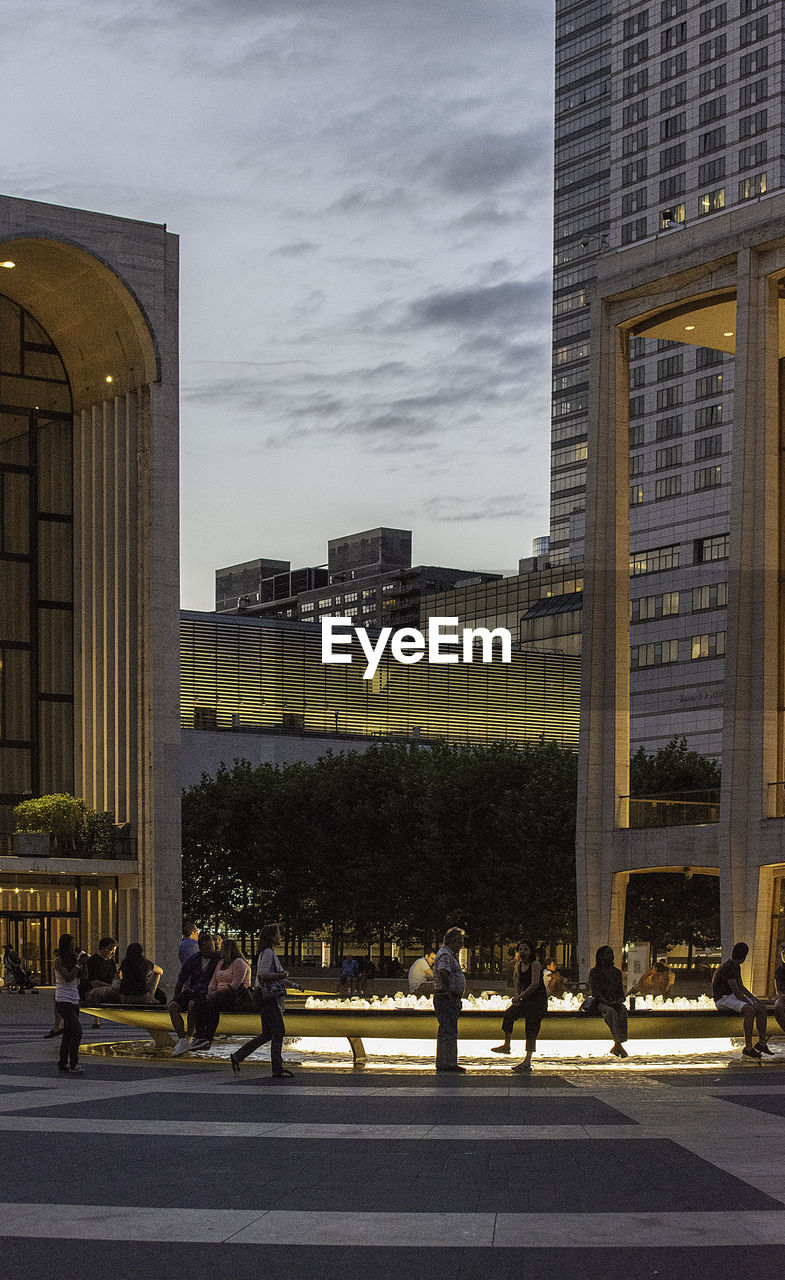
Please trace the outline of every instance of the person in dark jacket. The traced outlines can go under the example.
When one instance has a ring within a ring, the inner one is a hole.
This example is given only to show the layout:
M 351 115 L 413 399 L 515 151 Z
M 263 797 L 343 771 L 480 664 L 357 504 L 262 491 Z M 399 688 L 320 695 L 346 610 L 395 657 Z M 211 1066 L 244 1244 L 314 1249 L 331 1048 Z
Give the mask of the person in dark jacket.
M 179 1056 L 192 1048 L 190 1038 L 194 1028 L 194 1011 L 198 1000 L 206 1000 L 209 983 L 221 957 L 215 952 L 213 936 L 209 933 L 203 932 L 199 935 L 197 952 L 187 957 L 180 970 L 173 995 L 167 1009 L 178 1038 L 172 1056 Z M 183 1021 L 183 1013 L 187 1015 L 188 1031 Z
M 603 1017 L 613 1037 L 613 1044 L 609 1052 L 620 1059 L 629 1057 L 623 1045 L 628 1033 L 628 1021 L 622 973 L 614 964 L 614 952 L 610 946 L 602 946 L 596 951 L 595 964 L 589 976 L 591 994 L 597 1000 L 597 1010 Z

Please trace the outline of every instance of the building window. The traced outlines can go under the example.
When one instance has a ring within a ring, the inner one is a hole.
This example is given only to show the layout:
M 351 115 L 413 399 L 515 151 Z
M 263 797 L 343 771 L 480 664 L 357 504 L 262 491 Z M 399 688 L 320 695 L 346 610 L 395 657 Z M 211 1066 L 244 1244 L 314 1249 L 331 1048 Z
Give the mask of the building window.
M 643 597 L 631 600 L 631 621 L 635 622 L 658 619 L 662 617 L 679 615 L 679 592 L 675 591 L 660 595 Z
M 727 50 L 727 35 L 724 33 L 708 41 L 702 42 L 699 47 L 699 63 L 702 65 L 726 56 Z
M 699 93 L 703 95 L 714 91 L 725 86 L 727 74 L 725 63 L 711 70 L 701 73 L 699 77 Z
M 660 52 L 663 53 L 673 49 L 686 42 L 687 38 L 687 22 L 682 22 L 661 31 L 660 42 Z
M 698 461 L 713 457 L 719 456 L 722 452 L 722 434 L 701 437 L 694 441 L 694 460 Z
M 683 372 L 683 354 L 671 356 L 658 360 L 657 365 L 657 379 L 660 381 L 676 377 L 681 376 Z
M 722 632 L 693 636 L 691 642 L 691 660 L 706 658 L 720 657 L 725 655 L 725 645 L 726 633 Z
M 623 112 L 623 127 L 629 127 L 647 118 L 648 114 L 648 99 L 643 99 L 633 104 L 624 107 Z
M 659 230 L 666 230 L 678 224 L 683 224 L 686 220 L 686 207 L 684 202 L 668 206 L 660 211 L 659 220 Z
M 648 131 L 646 127 L 629 134 L 625 135 L 622 140 L 622 156 L 627 157 L 641 151 L 647 150 L 648 142 Z
M 622 87 L 622 93 L 624 98 L 632 97 L 647 90 L 648 86 L 648 68 L 644 68 L 623 78 Z
M 686 11 L 687 5 L 687 0 L 661 0 L 661 12 L 660 16 L 662 22 L 677 16 Z
M 700 469 L 694 472 L 694 490 L 697 491 L 719 486 L 722 479 L 722 469 L 721 465 L 718 465 Z
M 725 147 L 726 143 L 726 126 L 720 126 L 699 136 L 699 154 L 703 155 Z
M 742 47 L 764 38 L 768 35 L 768 16 L 764 15 L 754 20 L 741 25 L 739 34 L 740 44 Z
M 697 348 L 695 366 L 696 370 L 714 366 L 723 363 L 724 356 L 723 352 L 715 349 L 705 348 Z
M 750 168 L 755 168 L 765 163 L 767 159 L 767 142 L 764 140 L 755 144 L 740 149 L 739 154 L 739 169 L 742 170 Z
M 314 601 L 309 601 L 311 602 L 306 602 L 301 605 L 300 608 L 301 613 L 313 612 L 314 608 Z
M 638 240 L 645 238 L 647 234 L 647 220 L 645 217 L 623 225 L 621 229 L 621 241 L 622 245 L 626 245 Z
M 686 175 L 683 171 L 659 182 L 659 199 L 662 201 L 672 200 L 685 192 L 686 186 Z
M 643 40 L 634 45 L 628 46 L 624 49 L 622 59 L 624 69 L 629 69 L 648 59 L 648 40 Z
M 725 206 L 725 188 L 719 188 L 712 191 L 705 193 L 699 197 L 698 204 L 698 214 L 702 216 L 722 210 Z
M 622 167 L 622 182 L 625 187 L 633 186 L 637 183 L 646 179 L 647 175 L 647 158 L 642 159 L 630 162 Z
M 660 143 L 665 142 L 686 132 L 686 112 L 681 112 L 660 121 Z
M 642 485 L 638 484 L 630 485 L 630 506 L 642 504 L 644 499 Z
M 726 163 L 724 155 L 699 166 L 698 171 L 698 179 L 699 185 L 704 186 L 714 182 L 725 177 L 725 167 Z
M 687 99 L 687 82 L 683 81 L 678 84 L 660 91 L 660 111 L 670 111 L 675 107 L 686 103 Z
M 700 430 L 722 424 L 722 404 L 713 404 L 697 410 L 695 414 L 695 430 Z
M 633 360 L 645 357 L 645 339 L 642 337 L 632 337 L 630 340 L 630 359 Z
M 646 380 L 646 369 L 644 364 L 637 364 L 630 371 L 630 388 L 639 388 L 645 386 Z
M 723 96 L 701 103 L 699 109 L 699 125 L 704 126 L 724 117 L 726 114 L 726 96 L 722 95 Z
M 634 448 L 643 446 L 645 442 L 644 435 L 644 425 L 641 423 L 630 428 L 629 433 L 629 447 Z
M 683 391 L 681 383 L 667 387 L 659 389 L 656 396 L 656 407 L 658 411 L 682 404 L 682 395 Z
M 629 475 L 632 477 L 642 474 L 644 470 L 644 456 L 641 454 L 635 454 L 630 457 L 629 462 Z
M 659 500 L 677 496 L 681 493 L 681 475 L 675 474 L 655 481 L 655 500 Z
M 643 187 L 634 192 L 628 192 L 622 197 L 621 208 L 621 212 L 622 216 L 628 216 L 633 213 L 646 208 L 647 202 L 647 189 Z
M 629 414 L 630 418 L 634 418 L 643 416 L 645 411 L 645 397 L 641 395 L 639 396 L 631 397 L 629 403 Z
M 700 16 L 699 29 L 701 34 L 705 34 L 722 26 L 727 22 L 727 4 L 723 3 L 703 11 Z
M 353 592 L 351 593 L 347 593 L 343 600 L 347 604 L 357 602 L 358 598 L 358 592 Z
M 743 140 L 747 138 L 755 136 L 765 131 L 768 127 L 768 110 L 765 108 L 748 116 L 742 116 L 739 122 L 739 141 Z
M 670 446 L 664 449 L 657 450 L 655 456 L 655 468 L 659 470 L 676 466 L 681 465 L 682 461 L 682 446 L 680 445 Z
M 673 145 L 659 152 L 659 168 L 660 172 L 673 168 L 682 166 L 686 160 L 686 142 Z
M 656 440 L 658 441 L 682 435 L 682 419 L 681 415 L 673 415 L 657 420 L 656 425 Z
M 679 567 L 680 555 L 680 544 L 673 544 L 631 553 L 630 562 L 630 575 L 636 577 L 655 572 L 659 572 Z
M 742 56 L 739 65 L 741 79 L 758 73 L 768 68 L 768 47 L 762 47 Z
M 625 19 L 623 23 L 623 39 L 626 40 L 643 33 L 648 30 L 649 22 L 648 10 L 645 10 L 633 16 Z
M 722 393 L 723 374 L 711 374 L 704 377 L 697 379 L 695 385 L 695 398 L 698 399 L 716 395 Z
M 678 639 L 673 639 L 636 646 L 632 651 L 633 665 L 639 668 L 666 665 L 678 662 Z
M 768 98 L 768 78 L 763 78 L 741 87 L 739 93 L 739 109 L 747 109 L 759 102 Z
M 727 606 L 727 582 L 719 582 L 714 584 L 708 584 L 693 588 L 691 606 L 693 612 L 704 611 Z
M 686 51 L 664 60 L 660 65 L 660 77 L 663 82 L 681 75 L 687 71 L 687 60 Z
M 728 558 L 729 550 L 729 534 L 716 535 L 696 540 L 694 544 L 694 563 L 705 563 Z
M 742 179 L 739 183 L 739 188 L 738 195 L 739 201 L 747 200 L 765 194 L 767 187 L 767 176 L 765 172 L 754 176 Z

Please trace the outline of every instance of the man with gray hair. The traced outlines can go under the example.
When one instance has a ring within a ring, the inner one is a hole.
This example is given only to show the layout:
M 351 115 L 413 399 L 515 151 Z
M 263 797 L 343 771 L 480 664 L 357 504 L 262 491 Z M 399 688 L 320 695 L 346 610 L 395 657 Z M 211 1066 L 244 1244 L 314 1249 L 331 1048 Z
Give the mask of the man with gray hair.
M 442 945 L 435 958 L 433 970 L 435 986 L 433 1001 L 438 1024 L 436 1055 L 436 1071 L 463 1073 L 467 1069 L 457 1064 L 458 1020 L 462 1005 L 462 996 L 465 989 L 465 977 L 458 956 L 464 941 L 464 931 L 454 926 L 446 932 Z

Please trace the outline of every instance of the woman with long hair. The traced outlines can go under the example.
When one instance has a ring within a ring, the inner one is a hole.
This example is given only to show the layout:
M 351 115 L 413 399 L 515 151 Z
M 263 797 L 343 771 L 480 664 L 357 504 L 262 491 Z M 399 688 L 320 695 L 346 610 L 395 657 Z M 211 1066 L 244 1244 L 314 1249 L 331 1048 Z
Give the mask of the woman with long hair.
M 516 946 L 516 954 L 513 971 L 513 998 L 503 1017 L 502 1028 L 504 1039 L 502 1044 L 493 1048 L 494 1053 L 507 1054 L 511 1053 L 511 1039 L 515 1023 L 520 1017 L 524 1019 L 526 1053 L 523 1060 L 511 1069 L 517 1072 L 531 1072 L 531 1059 L 536 1047 L 536 1042 L 542 1020 L 547 1011 L 547 993 L 543 978 L 543 970 L 533 943 L 528 940 L 520 940 Z
M 223 943 L 219 962 L 210 980 L 206 997 L 201 998 L 195 1005 L 194 1018 L 196 1029 L 192 1050 L 209 1049 L 219 1024 L 221 1012 L 230 1012 L 238 1008 L 239 991 L 250 986 L 250 967 L 235 940 L 227 939 Z
M 154 993 L 163 972 L 162 968 L 144 956 L 141 943 L 129 943 L 120 968 L 121 979 L 119 989 L 120 999 L 123 1004 L 139 1005 L 153 1003 Z
M 590 972 L 589 978 L 591 994 L 597 999 L 597 1011 L 602 1015 L 613 1037 L 613 1044 L 609 1052 L 619 1058 L 623 1059 L 629 1056 L 623 1045 L 628 1033 L 628 1020 L 622 972 L 614 965 L 614 953 L 611 947 L 606 945 L 598 948 L 595 958 L 595 966 Z
M 86 972 L 87 958 L 85 953 L 77 950 L 73 934 L 62 934 L 59 940 L 54 966 L 55 976 L 55 1014 L 61 1019 L 63 1028 L 59 1055 L 58 1070 L 63 1073 L 81 1074 L 83 1070 L 78 1063 L 78 1052 L 82 1037 L 82 1030 L 79 1018 L 79 999 L 78 984 Z
M 257 1049 L 269 1041 L 271 1045 L 271 1059 L 272 1073 L 275 1078 L 292 1078 L 293 1073 L 283 1067 L 282 1047 L 285 1030 L 283 1016 L 288 972 L 282 968 L 275 949 L 281 942 L 280 927 L 276 924 L 269 924 L 261 930 L 254 997 L 261 1020 L 261 1033 L 249 1040 L 229 1057 L 235 1074 L 239 1074 L 241 1062 Z

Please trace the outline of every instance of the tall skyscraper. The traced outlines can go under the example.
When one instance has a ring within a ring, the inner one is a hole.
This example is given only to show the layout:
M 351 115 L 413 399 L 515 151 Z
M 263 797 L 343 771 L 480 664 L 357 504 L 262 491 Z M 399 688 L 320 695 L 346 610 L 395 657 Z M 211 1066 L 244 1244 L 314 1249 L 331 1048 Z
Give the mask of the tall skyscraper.
M 735 206 L 763 200 L 782 188 L 782 4 L 764 0 L 648 0 L 556 0 L 556 87 L 551 564 L 582 557 L 588 399 L 590 293 L 599 259 L 656 237 L 666 261 L 671 240 Z M 718 756 L 721 751 L 730 489 L 729 453 L 733 426 L 733 332 L 719 333 L 712 349 L 682 345 L 675 339 L 636 337 L 631 342 L 630 414 L 631 743 L 652 749 L 683 733 L 695 749 Z

